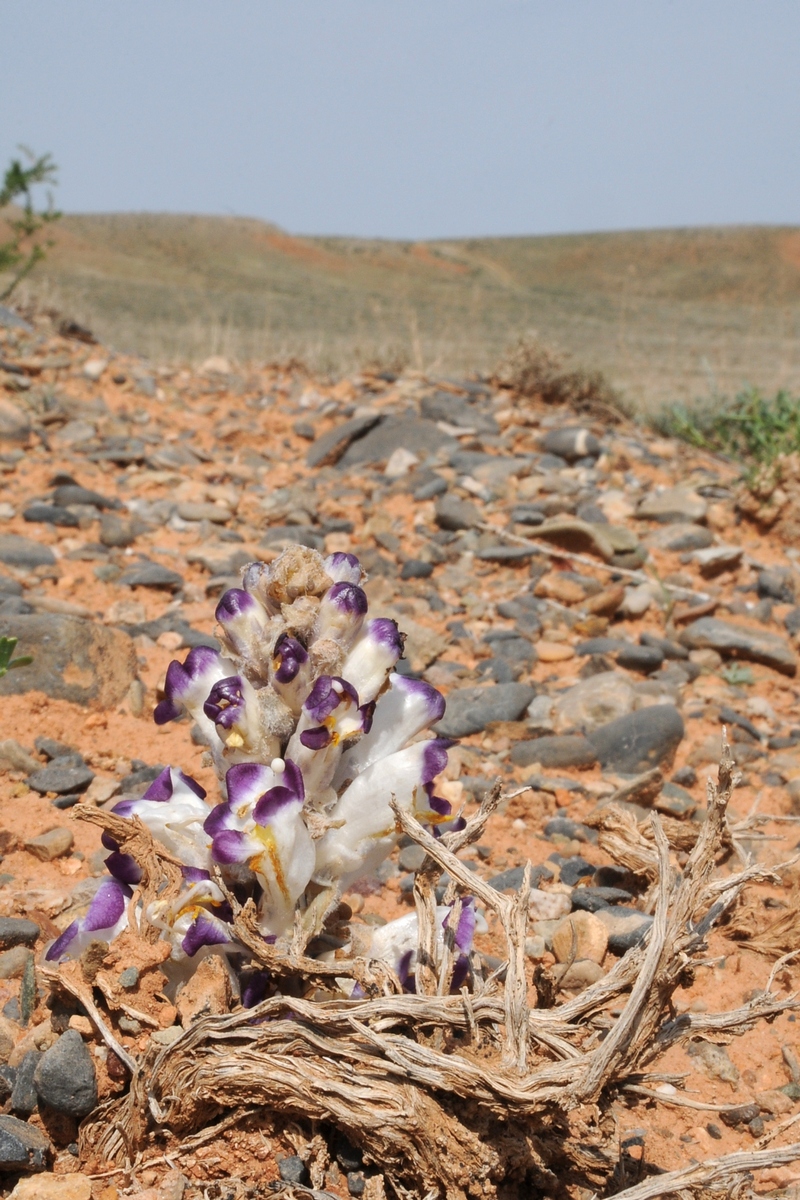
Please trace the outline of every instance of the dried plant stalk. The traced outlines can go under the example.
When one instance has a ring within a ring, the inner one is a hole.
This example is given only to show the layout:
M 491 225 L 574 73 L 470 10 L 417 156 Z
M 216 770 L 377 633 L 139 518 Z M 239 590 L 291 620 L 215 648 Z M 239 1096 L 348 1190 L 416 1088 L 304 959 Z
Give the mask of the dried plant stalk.
M 702 1031 L 735 1034 L 796 1004 L 766 991 L 744 1007 L 728 1013 L 671 1015 L 669 1000 L 688 968 L 703 955 L 708 931 L 737 900 L 748 881 L 770 874 L 754 866 L 720 880 L 712 878 L 717 856 L 727 837 L 726 810 L 732 787 L 732 760 L 725 742 L 717 787 L 709 785 L 708 814 L 680 874 L 671 867 L 668 839 L 657 815 L 647 831 L 613 816 L 604 831 L 653 881 L 656 915 L 647 942 L 629 951 L 604 977 L 577 996 L 548 1009 L 531 1007 L 525 953 L 530 867 L 516 896 L 503 896 L 473 874 L 456 855 L 481 834 L 501 795 L 497 787 L 463 831 L 436 838 L 396 807 L 397 826 L 427 853 L 415 890 L 419 927 L 418 992 L 404 996 L 394 978 L 362 958 L 320 963 L 304 954 L 304 944 L 265 946 L 246 907 L 235 914 L 237 935 L 276 976 L 307 982 L 306 994 L 275 996 L 252 1009 L 199 1019 L 174 1043 L 140 1062 L 129 1094 L 101 1108 L 81 1129 L 83 1151 L 101 1159 L 132 1160 L 163 1131 L 184 1139 L 227 1110 L 259 1107 L 285 1118 L 314 1120 L 337 1127 L 383 1170 L 396 1195 L 463 1199 L 469 1195 L 495 1196 L 505 1186 L 555 1191 L 571 1182 L 599 1189 L 610 1179 L 616 1163 L 602 1151 L 606 1141 L 597 1101 L 633 1087 L 657 1100 L 659 1076 L 644 1069 L 661 1051 Z M 443 870 L 450 876 L 448 901 L 471 895 L 496 916 L 505 940 L 505 965 L 486 980 L 476 979 L 473 994 L 447 995 L 452 956 L 434 954 L 434 884 Z M 669 1193 L 696 1194 L 768 1163 L 800 1157 L 798 1147 L 734 1156 L 649 1180 L 620 1194 L 626 1200 L 644 1200 Z M 360 982 L 363 999 L 316 999 L 315 988 L 332 974 Z M 628 995 L 620 1015 L 612 1020 L 607 1009 Z M 594 1020 L 602 1015 L 607 1032 L 600 1042 Z

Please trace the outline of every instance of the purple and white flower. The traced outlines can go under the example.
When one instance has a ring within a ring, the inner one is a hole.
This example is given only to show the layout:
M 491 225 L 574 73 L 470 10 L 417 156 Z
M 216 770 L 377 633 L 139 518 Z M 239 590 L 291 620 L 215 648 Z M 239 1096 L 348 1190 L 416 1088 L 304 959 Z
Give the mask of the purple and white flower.
M 384 686 L 390 672 L 402 656 L 405 638 L 400 632 L 395 621 L 389 618 L 376 618 L 367 622 L 344 662 L 341 673 L 353 686 L 359 695 L 362 705 L 375 700 Z
M 323 563 L 324 569 L 334 584 L 344 582 L 357 585 L 361 583 L 365 574 L 358 559 L 355 555 L 345 552 L 335 552 L 326 558 Z
M 165 698 L 156 707 L 154 714 L 155 724 L 162 725 L 188 712 L 201 729 L 208 742 L 212 746 L 218 741 L 213 722 L 205 715 L 203 707 L 214 684 L 235 674 L 235 663 L 208 647 L 200 646 L 190 650 L 183 664 L 174 660 L 167 669 L 164 688 Z
M 415 977 L 418 943 L 418 918 L 415 911 L 376 929 L 371 938 L 370 957 L 387 963 L 395 973 L 404 989 L 411 992 L 416 991 Z M 457 927 L 454 932 L 452 947 L 454 958 L 451 991 L 458 991 L 469 971 L 469 959 L 476 927 L 476 912 L 473 896 L 463 898 Z M 436 935 L 437 967 L 442 963 L 446 937 L 450 931 L 453 909 L 447 906 L 436 906 Z
M 266 681 L 271 637 L 270 617 L 258 599 L 245 589 L 232 588 L 222 595 L 215 611 L 215 616 L 220 628 L 223 642 L 231 654 L 241 661 L 243 668 L 257 681 Z
M 138 816 L 158 841 L 188 867 L 206 869 L 210 864 L 211 839 L 203 828 L 211 810 L 205 801 L 206 791 L 194 780 L 177 769 L 165 768 L 140 799 L 122 800 L 111 809 L 116 815 L 124 817 Z M 119 846 L 106 836 L 103 843 L 118 856 L 111 865 L 118 867 L 113 873 L 127 882 L 139 882 L 135 879 L 120 873 L 126 869 L 130 856 L 119 854 Z
M 362 588 L 351 582 L 341 581 L 334 584 L 321 599 L 314 629 L 314 640 L 329 639 L 339 644 L 345 651 L 350 649 L 361 630 L 368 608 L 368 603 L 366 595 Z
M 344 752 L 332 784 L 338 790 L 346 783 L 375 763 L 407 745 L 416 735 L 440 719 L 445 711 L 445 698 L 434 688 L 424 681 L 392 673 L 389 677 L 389 687 L 375 706 L 370 727 L 356 743 Z
M 271 686 L 295 716 L 299 715 L 303 702 L 311 689 L 313 677 L 308 651 L 297 639 L 283 632 L 278 638 L 274 646 L 269 675 Z
M 439 739 L 419 742 L 379 760 L 357 775 L 328 813 L 332 825 L 317 843 L 315 879 L 321 883 L 340 882 L 343 889 L 360 877 L 372 873 L 390 852 L 397 840 L 396 820 L 390 806 L 392 799 L 422 822 L 435 825 L 449 820 L 451 811 L 449 802 L 433 794 L 433 780 L 445 769 L 450 742 Z
M 231 767 L 226 775 L 228 802 L 213 809 L 206 819 L 205 829 L 212 839 L 212 857 L 223 866 L 244 865 L 254 874 L 264 892 L 259 907 L 263 932 L 282 933 L 291 927 L 295 903 L 307 886 L 314 869 L 314 846 L 301 814 L 305 797 L 303 777 L 297 765 L 289 760 L 276 759 L 268 766 L 261 764 L 239 764 Z
M 115 878 L 107 878 L 101 883 L 90 903 L 84 916 L 72 922 L 49 947 L 45 955 L 46 961 L 60 961 L 79 958 L 87 946 L 94 940 L 110 942 L 128 926 L 128 904 L 132 897 L 132 888 Z
M 177 897 L 167 901 L 155 900 L 148 905 L 145 915 L 149 923 L 162 931 L 162 936 L 171 944 L 173 961 L 194 957 L 203 949 L 221 950 L 239 949 L 232 932 L 232 915 L 229 904 L 219 885 L 212 880 L 208 871 L 188 867 L 182 869 L 183 885 Z
M 370 728 L 373 705 L 360 707 L 357 691 L 344 678 L 320 675 L 304 704 L 296 730 L 289 742 L 286 753 L 301 768 L 308 795 L 322 792 L 329 787 L 345 746 Z M 316 807 L 329 797 L 317 797 Z

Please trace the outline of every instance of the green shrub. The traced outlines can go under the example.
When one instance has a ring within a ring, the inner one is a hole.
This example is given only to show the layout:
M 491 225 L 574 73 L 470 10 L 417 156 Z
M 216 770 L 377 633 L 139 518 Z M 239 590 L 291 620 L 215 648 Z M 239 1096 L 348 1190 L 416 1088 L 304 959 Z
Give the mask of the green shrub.
M 712 400 L 691 409 L 676 405 L 662 413 L 655 423 L 660 432 L 681 438 L 696 447 L 720 452 L 749 464 L 770 464 L 778 455 L 800 450 L 800 400 L 781 390 L 771 399 L 764 398 L 757 389 L 748 389 L 729 402 L 719 399 Z
M 11 235 L 5 242 L 0 243 L 0 275 L 11 273 L 11 279 L 0 293 L 0 301 L 7 300 L 19 283 L 45 255 L 46 250 L 53 242 L 43 235 L 46 227 L 62 215 L 54 208 L 52 194 L 47 192 L 47 207 L 37 209 L 32 191 L 37 185 L 56 184 L 56 168 L 49 153 L 38 158 L 29 150 L 21 146 L 23 153 L 30 163 L 26 167 L 21 160 L 14 159 L 6 171 L 0 191 L 0 211 Z

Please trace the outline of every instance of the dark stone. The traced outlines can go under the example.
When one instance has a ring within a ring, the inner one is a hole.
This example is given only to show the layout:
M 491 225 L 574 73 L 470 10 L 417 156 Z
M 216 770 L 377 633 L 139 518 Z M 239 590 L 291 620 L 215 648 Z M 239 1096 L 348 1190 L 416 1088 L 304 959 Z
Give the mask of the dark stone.
M 298 1155 L 292 1155 L 277 1160 L 278 1171 L 281 1179 L 285 1182 L 303 1185 L 310 1183 L 309 1174 L 305 1163 Z
M 69 509 L 49 504 L 33 504 L 23 511 L 23 519 L 30 523 L 40 523 L 63 527 L 79 527 L 79 517 Z
M 362 1171 L 352 1171 L 347 1173 L 347 1183 L 349 1195 L 356 1197 L 363 1195 L 366 1188 L 366 1180 Z
M 481 523 L 482 518 L 476 506 L 470 501 L 459 500 L 452 495 L 446 494 L 436 500 L 435 509 L 435 522 L 442 529 L 455 532 L 475 528 Z
M 415 559 L 409 559 L 403 565 L 400 574 L 401 581 L 416 578 L 429 578 L 433 571 L 433 564 Z
M 756 1103 L 748 1103 L 726 1111 L 720 1114 L 723 1123 L 731 1128 L 735 1128 L 742 1125 L 748 1125 L 751 1121 L 760 1116 L 760 1106 Z
M 575 647 L 575 651 L 578 656 L 590 656 L 612 654 L 616 654 L 633 644 L 623 640 L 607 637 L 595 637 L 579 643 Z
M 489 885 L 499 892 L 513 891 L 518 892 L 522 885 L 525 869 L 521 866 L 506 869 L 497 875 L 489 879 Z M 539 864 L 531 871 L 531 887 L 535 888 L 544 879 L 550 879 L 554 876 L 552 870 L 543 864 Z
M 373 413 L 353 418 L 338 425 L 315 440 L 306 455 L 306 464 L 312 468 L 336 464 L 354 440 L 362 437 L 375 427 L 381 420 L 380 414 Z
M 176 571 L 155 562 L 144 562 L 124 572 L 119 578 L 119 584 L 133 588 L 138 586 L 156 589 L 164 589 L 174 592 L 183 588 L 184 582 L 182 575 Z
M 800 607 L 794 607 L 784 618 L 784 625 L 788 633 L 793 636 L 800 632 Z
M 726 705 L 722 705 L 719 710 L 718 717 L 719 721 L 726 725 L 734 726 L 748 733 L 757 743 L 761 743 L 761 734 L 757 727 L 746 717 L 739 714 L 733 709 Z
M 757 1116 L 748 1123 L 748 1129 L 752 1137 L 756 1139 L 762 1137 L 765 1131 L 765 1122 L 761 1116 Z
M 770 598 L 783 603 L 793 604 L 795 600 L 795 589 L 791 573 L 788 569 L 774 568 L 763 570 L 759 572 L 757 583 L 757 595 L 762 598 Z
M 661 704 L 647 707 L 621 717 L 590 732 L 587 737 L 592 744 L 603 767 L 630 774 L 635 774 L 651 769 L 672 757 L 684 734 L 684 723 L 678 710 L 672 704 Z
M 124 698 L 132 681 L 136 678 L 138 665 L 134 644 L 127 634 L 117 629 L 77 618 L 48 613 L 40 615 L 0 615 L 0 636 L 16 636 L 19 640 L 17 654 L 31 654 L 34 660 L 28 667 L 8 672 L 0 681 L 0 696 L 19 694 L 29 691 L 41 691 L 54 698 L 67 700 L 72 703 L 107 709 L 112 708 Z
M 99 534 L 99 540 L 102 545 L 109 548 L 125 548 L 133 545 L 141 528 L 136 522 L 122 518 L 112 513 L 107 513 L 102 516 Z
M 706 1130 L 711 1137 L 716 1140 L 721 1140 L 723 1135 L 721 1130 L 715 1123 L 709 1122 L 706 1126 Z
M 16 598 L 22 596 L 23 590 L 22 584 L 8 576 L 0 575 L 0 596 L 11 596 Z
M 653 807 L 658 811 L 681 818 L 691 816 L 697 809 L 697 802 L 691 794 L 682 787 L 671 781 L 667 781 L 663 785 L 660 795 L 653 801 Z
M 588 886 L 575 888 L 572 895 L 572 902 L 573 910 L 580 910 L 595 912 L 602 908 L 607 908 L 619 903 L 623 904 L 632 900 L 631 894 L 624 889 L 610 886 Z
M 536 654 L 535 649 L 531 642 L 526 638 L 518 636 L 515 631 L 503 631 L 504 636 L 498 636 L 490 638 L 488 634 L 484 640 L 491 645 L 494 655 L 514 663 L 530 664 L 536 661 Z
M 619 905 L 598 910 L 597 914 L 605 925 L 608 933 L 608 949 L 613 953 L 620 956 L 642 941 L 653 923 L 653 917 L 636 909 Z
M 660 668 L 664 661 L 664 656 L 661 650 L 655 647 L 644 645 L 625 645 L 617 654 L 616 659 L 618 666 L 644 674 L 650 674 Z
M 532 526 L 537 526 L 542 524 L 546 518 L 545 514 L 540 508 L 533 505 L 517 505 L 511 511 L 511 518 L 513 522 L 520 524 Z
M 479 560 L 492 562 L 502 565 L 506 564 L 513 565 L 526 563 L 537 553 L 536 549 L 510 545 L 494 545 L 477 551 L 476 556 Z
M 30 568 L 55 565 L 56 561 L 54 554 L 50 548 L 35 541 L 16 534 L 5 534 L 0 536 L 0 561 L 11 566 Z
M 508 683 L 516 681 L 524 671 L 524 663 L 513 663 L 503 658 L 497 657 L 492 657 L 481 661 L 477 664 L 476 671 L 480 678 L 491 678 L 497 683 Z
M 13 917 L 0 917 L 0 950 L 4 951 L 20 945 L 30 947 L 34 945 L 41 933 L 39 925 L 29 919 Z
M 578 822 L 563 816 L 556 816 L 547 821 L 544 827 L 544 833 L 547 838 L 557 837 L 572 838 L 584 842 L 591 842 L 596 843 L 598 839 L 596 831 Z
M 46 766 L 28 776 L 26 781 L 33 790 L 43 795 L 48 792 L 53 792 L 59 795 L 64 795 L 68 793 L 79 793 L 85 791 L 94 778 L 94 772 L 86 766 L 61 765 L 60 760 L 56 759 Z
M 125 466 L 144 461 L 147 456 L 147 448 L 144 441 L 140 438 L 111 437 L 104 439 L 99 450 L 93 452 L 87 456 L 90 460 L 98 462 L 109 461 L 121 466 Z
M 550 735 L 533 739 L 521 741 L 512 746 L 510 757 L 512 762 L 516 765 L 525 767 L 537 762 L 546 768 L 588 767 L 597 762 L 597 753 L 591 742 L 581 735 Z
M 690 649 L 700 649 L 711 648 L 726 656 L 760 663 L 772 667 L 785 675 L 794 676 L 797 669 L 797 660 L 791 647 L 785 639 L 775 634 L 742 626 L 712 617 L 702 617 L 686 627 L 680 635 L 680 641 Z
M 448 487 L 447 481 L 438 475 L 437 477 L 422 485 L 413 492 L 413 499 L 417 501 L 425 501 L 436 497 L 445 493 Z
M 43 1056 L 41 1051 L 33 1050 L 26 1053 L 17 1070 L 11 1096 L 11 1108 L 13 1113 L 18 1116 L 28 1117 L 37 1106 L 37 1094 L 34 1084 L 34 1075 L 40 1061 Z
M 413 416 L 385 417 L 373 428 L 363 436 L 351 442 L 339 460 L 339 466 L 343 468 L 385 462 L 399 446 L 415 454 L 426 457 L 441 449 L 451 450 L 457 447 L 455 439 L 441 431 L 435 422 Z
M 131 795 L 145 790 L 165 769 L 163 765 L 145 765 L 131 772 L 120 781 L 120 790 L 122 794 Z
M 691 787 L 695 785 L 697 781 L 697 774 L 695 769 L 690 766 L 684 766 L 675 771 L 672 777 L 672 782 L 683 787 Z
M 138 967 L 133 966 L 125 968 L 120 974 L 119 979 L 119 984 L 124 988 L 129 989 L 135 987 L 139 980 L 140 973 Z
M 683 661 L 688 659 L 688 650 L 679 643 L 644 631 L 639 637 L 640 645 L 660 650 L 664 658 L 670 660 L 679 660 Z
M 299 420 L 293 423 L 293 432 L 298 436 L 308 441 L 313 442 L 317 436 L 313 425 L 307 421 Z
M 44 1053 L 37 1067 L 34 1077 L 34 1082 L 40 1102 L 60 1112 L 74 1117 L 79 1120 L 86 1116 L 97 1105 L 97 1084 L 94 1064 L 91 1053 L 77 1030 L 68 1029 L 51 1048 Z
M 78 753 L 74 747 L 45 736 L 39 735 L 34 740 L 34 744 L 37 751 L 42 754 L 49 760 L 63 757 L 74 753 Z
M 560 879 L 564 884 L 574 887 L 580 879 L 592 877 L 596 868 L 580 855 L 575 855 L 562 860 L 560 864 Z
M 4 1104 L 9 1100 L 11 1096 L 16 1075 L 16 1069 L 6 1065 L 0 1065 L 0 1104 Z
M 94 507 L 100 510 L 109 509 L 117 509 L 122 507 L 120 501 L 114 498 L 110 499 L 94 491 L 76 484 L 64 484 L 55 488 L 52 498 L 54 504 L 59 506 L 82 505 Z
M 601 445 L 595 436 L 588 430 L 582 427 L 577 426 L 551 430 L 540 441 L 541 448 L 545 453 L 554 455 L 571 462 L 581 458 L 590 457 L 597 457 L 601 451 Z
M 460 737 L 482 731 L 493 721 L 514 721 L 520 719 L 536 693 L 534 687 L 519 683 L 507 683 L 488 688 L 476 687 L 457 689 L 448 695 L 445 715 L 433 728 L 436 733 L 446 737 Z
M 29 1171 L 43 1171 L 47 1168 L 50 1149 L 49 1140 L 40 1130 L 10 1115 L 0 1115 L 0 1171 L 6 1172 Z
M 498 430 L 497 422 L 485 406 L 477 403 L 471 403 L 463 397 L 445 391 L 439 391 L 421 398 L 420 405 L 421 416 L 432 421 L 442 421 L 448 424 L 464 428 L 471 428 L 481 433 L 496 434 Z

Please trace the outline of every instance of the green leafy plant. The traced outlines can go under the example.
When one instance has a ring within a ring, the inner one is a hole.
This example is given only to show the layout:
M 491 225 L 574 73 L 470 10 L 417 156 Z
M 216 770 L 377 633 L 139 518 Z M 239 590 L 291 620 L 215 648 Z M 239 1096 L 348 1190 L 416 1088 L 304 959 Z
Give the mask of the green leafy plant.
M 689 409 L 681 405 L 674 406 L 661 415 L 656 424 L 662 432 L 678 437 L 694 446 L 724 453 L 749 464 L 770 464 L 778 455 L 800 450 L 800 401 L 782 389 L 771 399 L 764 398 L 757 389 L 749 389 L 740 393 L 729 403 L 719 399 Z
M 756 681 L 753 671 L 749 666 L 736 663 L 730 663 L 720 671 L 720 675 L 732 686 L 754 685 Z
M 49 154 L 37 157 L 27 147 L 20 147 L 27 164 L 21 159 L 13 159 L 5 173 L 0 191 L 0 213 L 14 206 L 4 217 L 11 236 L 0 244 L 0 275 L 11 272 L 11 280 L 0 294 L 0 301 L 7 300 L 20 282 L 44 256 L 53 240 L 45 236 L 46 228 L 60 217 L 61 213 L 54 208 L 52 195 L 48 190 L 45 208 L 36 206 L 33 190 L 38 185 L 55 184 L 57 167 Z
M 4 636 L 0 638 L 0 679 L 10 670 L 23 667 L 32 663 L 34 659 L 30 656 L 21 656 L 17 658 L 12 658 L 15 649 L 18 641 L 17 637 L 8 637 Z

